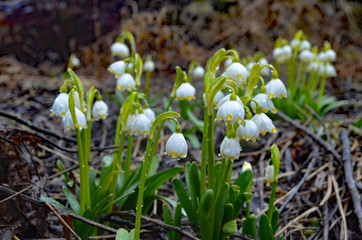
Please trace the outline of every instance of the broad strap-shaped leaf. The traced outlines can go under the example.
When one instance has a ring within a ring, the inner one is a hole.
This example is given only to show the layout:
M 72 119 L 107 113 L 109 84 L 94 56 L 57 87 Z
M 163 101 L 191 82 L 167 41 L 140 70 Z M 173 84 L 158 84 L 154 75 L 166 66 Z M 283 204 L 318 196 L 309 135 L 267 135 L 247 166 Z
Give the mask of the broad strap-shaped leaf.
M 279 217 L 279 213 L 278 209 L 275 209 L 273 212 L 272 217 L 271 224 L 273 232 L 273 234 L 274 236 L 276 232 L 278 227 Z
M 51 198 L 47 197 L 43 195 L 41 195 L 39 199 L 40 201 L 44 202 L 48 202 L 55 207 L 60 209 L 67 210 L 68 210 L 68 208 L 59 202 Z
M 215 204 L 215 212 L 214 231 L 214 239 L 219 239 L 222 227 L 222 224 L 225 206 L 227 202 L 228 195 L 229 185 L 228 183 L 225 183 L 221 188 L 219 191 Z
M 186 164 L 185 175 L 186 182 L 189 192 L 193 206 L 196 209 L 198 209 L 198 203 L 200 199 L 200 176 L 198 168 L 196 162 L 191 163 L 193 164 L 188 163 Z
M 212 239 L 211 237 L 213 234 L 213 229 L 211 228 L 210 219 L 210 209 L 213 196 L 213 191 L 210 189 L 206 191 L 206 192 L 200 201 L 200 209 L 199 220 L 201 233 L 202 239 Z
M 176 227 L 181 227 L 182 206 L 181 203 L 177 203 L 177 204 L 174 215 L 173 225 Z M 181 238 L 181 236 L 179 232 L 174 231 L 173 234 L 173 240 L 180 240 Z
M 242 224 L 242 234 L 251 236 L 254 239 L 256 239 L 257 228 L 256 227 L 256 220 L 255 215 L 251 214 L 249 218 L 243 219 Z
M 259 226 L 259 239 L 262 240 L 271 240 L 273 235 L 272 232 L 272 228 L 268 220 L 268 218 L 266 214 L 264 214 L 260 217 Z
M 162 206 L 163 212 L 164 222 L 169 225 L 173 225 L 172 222 L 171 215 L 169 210 L 166 204 L 163 204 Z M 167 231 L 168 236 L 170 240 L 172 240 L 173 236 L 173 231 Z
M 173 179 L 173 184 L 177 195 L 190 221 L 190 222 L 194 223 L 197 221 L 197 217 L 196 210 L 193 206 L 191 201 L 182 182 L 178 179 L 174 178 L 176 179 Z
M 74 213 L 80 215 L 80 206 L 76 198 L 75 197 L 66 186 L 62 186 L 64 187 L 62 188 L 65 195 L 71 208 Z

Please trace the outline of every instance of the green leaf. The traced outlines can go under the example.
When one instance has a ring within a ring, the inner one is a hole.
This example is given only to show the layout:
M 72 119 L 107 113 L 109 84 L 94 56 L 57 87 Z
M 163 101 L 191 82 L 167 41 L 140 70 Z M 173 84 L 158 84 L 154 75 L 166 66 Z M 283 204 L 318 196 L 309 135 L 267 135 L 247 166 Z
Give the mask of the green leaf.
M 116 239 L 117 240 L 133 240 L 134 238 L 134 229 L 129 232 L 125 229 L 121 228 L 117 230 Z
M 259 225 L 259 239 L 262 240 L 271 240 L 273 236 L 272 232 L 272 228 L 270 224 L 269 223 L 267 215 L 263 214 L 260 218 Z
M 184 132 L 184 137 L 188 139 L 190 142 L 193 148 L 197 149 L 200 148 L 200 142 L 198 138 L 194 134 L 190 133 L 186 133 L 186 135 Z
M 186 183 L 190 194 L 191 200 L 193 204 L 193 206 L 196 210 L 198 207 L 198 202 L 200 199 L 200 176 L 198 168 L 196 162 L 191 163 L 193 164 L 188 163 L 186 164 L 185 175 Z
M 44 202 L 48 202 L 55 207 L 61 209 L 68 210 L 68 208 L 64 206 L 64 205 L 57 201 L 51 198 L 47 197 L 43 195 L 41 195 L 39 199 L 40 201 Z
M 279 217 L 279 213 L 278 209 L 275 209 L 273 212 L 271 221 L 272 231 L 273 229 L 273 234 L 274 236 L 278 227 Z
M 250 217 L 245 219 L 243 219 L 242 224 L 242 234 L 251 236 L 254 239 L 256 239 L 256 234 L 257 230 L 256 225 L 256 220 L 255 215 L 250 215 Z
M 332 110 L 349 104 L 349 101 L 345 100 L 341 100 L 343 101 L 339 101 L 332 103 L 329 105 L 323 108 L 322 109 L 320 115 L 322 116 L 326 114 L 327 113 Z
M 196 214 L 196 209 L 194 208 L 193 207 L 191 200 L 190 200 L 185 188 L 183 184 L 180 180 L 175 178 L 174 180 L 173 178 L 173 184 L 177 195 L 190 221 L 190 222 L 195 223 L 197 219 Z
M 253 175 L 252 171 L 248 170 L 250 171 L 245 171 L 241 174 L 238 177 L 233 184 L 239 186 L 239 188 L 240 194 L 244 194 L 242 193 L 247 192 L 248 188 L 252 183 Z
M 212 237 L 214 229 L 211 229 L 210 218 L 210 209 L 213 199 L 213 191 L 210 189 L 206 191 L 206 192 L 200 201 L 200 218 L 199 220 L 200 224 L 200 228 L 202 239 L 212 239 Z
M 62 186 L 64 187 L 62 188 L 66 198 L 67 198 L 69 204 L 71 208 L 74 213 L 79 215 L 80 213 L 80 207 L 78 202 L 74 196 L 66 186 Z
M 170 212 L 166 204 L 163 204 L 162 207 L 163 211 L 163 215 L 165 223 L 169 225 L 172 225 L 172 221 Z M 168 236 L 170 240 L 172 240 L 173 235 L 173 231 L 167 231 Z
M 235 232 L 236 232 L 237 229 L 236 220 L 235 218 L 234 220 L 232 220 L 228 222 L 225 223 L 222 228 L 223 232 L 228 233 L 226 234 L 231 234 Z
M 214 231 L 214 235 L 215 239 L 219 239 L 220 233 L 221 228 L 222 230 L 222 223 L 224 212 L 225 206 L 227 202 L 228 195 L 229 185 L 228 183 L 225 183 L 221 188 L 218 193 L 218 194 L 215 205 L 215 214 Z
M 162 184 L 171 178 L 180 173 L 183 169 L 183 167 L 175 167 L 160 172 L 150 177 L 146 180 L 146 188 L 144 193 L 144 197 L 151 195 L 158 189 L 162 186 Z
M 190 109 L 187 109 L 187 115 L 190 120 L 196 125 L 199 130 L 202 130 L 204 126 L 204 122 L 199 120 L 193 113 Z
M 181 215 L 182 210 L 182 206 L 181 203 L 177 203 L 177 204 L 174 215 L 174 220 L 173 225 L 177 227 L 181 227 L 181 219 L 182 213 Z M 179 240 L 181 237 L 179 232 L 174 231 L 173 236 L 173 240 Z
M 149 176 L 151 176 L 155 174 L 159 166 L 159 161 L 160 159 L 159 154 L 154 155 L 153 157 L 149 171 Z

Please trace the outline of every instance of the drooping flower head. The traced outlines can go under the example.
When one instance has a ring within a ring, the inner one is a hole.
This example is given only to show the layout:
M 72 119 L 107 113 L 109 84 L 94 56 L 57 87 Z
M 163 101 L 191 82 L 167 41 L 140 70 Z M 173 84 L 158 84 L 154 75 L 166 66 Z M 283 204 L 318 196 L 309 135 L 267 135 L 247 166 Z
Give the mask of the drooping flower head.
M 69 105 L 68 100 L 69 102 L 69 97 L 67 93 L 60 93 L 55 99 L 52 107 L 50 111 L 51 111 L 51 116 L 55 116 L 64 117 L 69 109 Z
M 232 94 L 229 94 L 223 97 L 218 101 L 216 101 L 216 95 L 217 95 L 216 93 L 214 100 L 215 98 L 215 105 L 216 103 L 215 109 L 216 109 L 220 108 L 223 104 L 229 101 L 230 101 L 231 95 Z M 241 100 L 239 96 L 236 96 L 236 101 L 241 105 L 243 105 Z
M 182 83 L 176 91 L 176 99 L 185 100 L 183 99 L 191 100 L 195 98 L 195 93 L 196 91 L 194 87 L 189 83 Z
M 132 75 L 128 73 L 126 73 L 122 75 L 117 79 L 117 88 L 121 91 L 127 90 L 130 91 L 134 89 L 136 84 L 134 79 Z
M 239 126 L 236 132 L 236 134 L 240 139 L 244 139 L 247 141 L 251 140 L 255 142 L 259 134 L 259 131 L 257 125 L 251 120 L 245 120 L 245 125 L 241 124 Z
M 300 51 L 299 58 L 302 62 L 304 62 L 309 63 L 313 61 L 314 56 L 313 52 L 307 49 L 305 51 L 304 49 L 301 53 Z
M 266 94 L 262 93 L 259 93 L 253 98 L 259 105 L 262 109 L 262 111 L 266 113 L 266 112 L 270 111 L 274 113 L 276 113 L 277 110 L 274 105 L 272 101 L 268 98 Z M 255 102 L 252 101 L 250 104 L 253 110 L 255 111 L 256 106 Z
M 265 85 L 266 92 L 266 96 L 268 96 L 268 98 L 272 98 L 279 97 L 277 98 L 287 97 L 287 91 L 285 86 L 281 80 L 277 78 L 275 79 L 273 79 Z
M 246 84 L 249 73 L 247 69 L 241 64 L 237 62 L 233 62 L 225 71 L 222 75 L 227 77 L 227 79 L 235 81 L 238 87 L 242 88 L 244 84 Z
M 107 70 L 112 73 L 115 74 L 115 77 L 118 78 L 123 74 L 124 74 L 126 67 L 126 63 L 123 61 L 118 61 L 113 63 L 108 67 L 108 69 Z
M 144 64 L 143 68 L 144 68 L 145 71 L 153 72 L 155 69 L 155 65 L 153 61 L 151 60 L 147 60 Z
M 274 166 L 272 165 L 268 165 L 265 170 L 266 185 L 268 186 L 272 183 L 274 176 Z
M 272 133 L 276 133 L 276 129 L 272 122 L 272 121 L 266 114 L 262 113 L 257 113 L 252 117 L 252 121 L 257 125 L 259 132 L 263 135 L 264 135 L 268 132 Z
M 156 117 L 154 111 L 151 109 L 149 108 L 147 108 L 143 110 L 143 113 L 150 119 L 151 123 L 152 125 L 153 123 L 154 122 Z
M 131 133 L 136 135 L 140 134 L 147 135 L 149 132 L 151 128 L 151 122 L 149 118 L 143 113 L 142 113 L 138 115 L 137 115 L 133 121 L 131 127 Z
M 232 161 L 239 158 L 240 154 L 240 153 L 242 149 L 240 145 L 239 140 L 236 138 L 229 138 L 226 136 L 223 140 L 220 146 L 220 155 L 224 158 L 229 159 Z
M 68 110 L 64 118 L 63 119 L 64 129 L 65 131 L 70 130 L 79 129 L 79 130 L 87 128 L 86 118 L 83 112 L 81 111 L 76 107 L 75 108 L 75 113 L 78 124 L 76 126 L 74 123 L 70 110 Z
M 205 73 L 205 71 L 203 67 L 201 66 L 197 66 L 193 69 L 192 76 L 196 78 L 200 78 L 204 77 Z
M 93 119 L 97 120 L 97 121 L 102 118 L 106 118 L 108 115 L 108 107 L 106 103 L 102 100 L 97 100 L 94 104 L 92 108 L 92 113 Z
M 223 104 L 218 110 L 216 119 L 224 120 L 227 124 L 232 124 L 236 122 L 242 123 L 245 115 L 244 106 L 236 101 L 230 100 Z
M 172 157 L 172 159 L 174 159 L 185 158 L 187 155 L 188 147 L 185 139 L 182 133 L 173 133 L 168 140 L 165 147 L 166 153 Z
M 130 53 L 129 54 L 129 49 L 127 45 L 123 43 L 117 42 L 116 42 L 112 44 L 111 47 L 112 56 L 117 56 L 123 58 L 128 57 Z

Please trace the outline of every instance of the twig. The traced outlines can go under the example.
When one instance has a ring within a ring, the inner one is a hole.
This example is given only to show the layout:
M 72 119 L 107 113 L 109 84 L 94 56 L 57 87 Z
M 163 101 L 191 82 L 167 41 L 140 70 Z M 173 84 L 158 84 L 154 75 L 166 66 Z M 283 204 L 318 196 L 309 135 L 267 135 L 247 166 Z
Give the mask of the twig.
M 20 194 L 26 191 L 32 187 L 32 185 L 29 185 L 29 186 L 25 188 L 18 192 L 17 192 L 10 196 L 6 198 L 1 200 L 0 203 L 0 204 L 7 201 L 8 200 L 15 197 Z
M 43 204 L 45 203 L 40 201 L 23 194 L 19 194 L 15 197 L 18 197 L 30 202 L 37 205 L 41 206 L 45 205 Z M 10 195 L 10 194 L 15 195 L 13 194 L 17 194 L 17 192 L 13 190 L 3 186 L 0 186 L 0 191 Z
M 76 239 L 81 240 L 81 239 L 75 232 L 66 222 L 57 212 L 51 205 L 49 202 L 45 202 L 45 204 L 56 216 L 67 229 L 74 235 Z
M 61 139 L 76 143 L 77 142 L 76 139 L 70 138 L 65 136 L 61 136 L 53 132 L 46 129 L 40 128 L 35 126 L 32 122 L 28 120 L 26 121 L 14 115 L 8 113 L 2 110 L 0 110 L 0 116 L 2 116 L 13 120 L 34 130 L 35 131 L 43 133 L 54 137 L 58 139 Z
M 319 205 L 319 206 L 323 206 L 325 203 L 326 205 L 326 203 L 330 197 L 332 192 L 332 183 L 330 175 L 328 175 L 327 186 L 328 186 L 327 188 L 327 192 L 323 195 L 325 195 Z
M 348 230 L 345 215 L 342 205 L 342 203 L 341 198 L 339 193 L 338 184 L 336 180 L 334 175 L 332 173 L 331 179 L 332 177 L 332 183 L 334 187 L 337 201 L 339 210 L 341 215 L 342 221 L 342 223 L 340 237 L 342 237 L 342 231 L 344 234 L 344 239 L 347 240 L 348 238 Z M 343 232 L 342 229 L 342 225 L 343 227 Z
M 350 145 L 349 139 L 348 137 L 348 133 L 346 130 L 342 130 L 340 135 L 342 144 L 342 160 L 344 164 L 344 172 L 348 187 L 350 190 L 354 207 L 354 211 L 357 217 L 359 224 L 359 229 L 362 234 L 362 216 L 361 201 L 361 197 L 356 187 L 356 183 L 354 178 L 351 164 Z
M 61 158 L 69 161 L 75 164 L 79 164 L 77 163 L 79 162 L 61 153 L 47 147 L 41 144 L 37 144 L 38 147 L 46 151 L 56 155 Z
M 311 129 L 304 127 L 300 124 L 298 122 L 294 121 L 291 119 L 286 115 L 280 111 L 276 112 L 277 116 L 294 126 L 296 128 L 306 133 L 316 141 L 323 147 L 332 154 L 337 161 L 341 164 L 341 157 L 339 153 L 328 143 L 326 142 L 312 131 Z
M 101 229 L 105 230 L 112 233 L 117 233 L 117 229 L 112 228 L 107 226 L 91 220 L 84 217 L 78 215 L 71 212 L 68 212 L 68 215 L 73 218 L 77 220 L 81 221 L 90 225 L 98 228 Z
M 328 203 L 325 203 L 323 206 L 323 220 L 324 218 L 323 223 L 324 228 L 323 231 L 323 240 L 328 240 L 329 238 L 329 219 L 328 214 L 329 210 L 328 207 Z
M 286 200 L 283 204 L 279 209 L 279 213 L 281 213 L 284 209 L 286 206 L 298 191 L 303 184 L 307 178 L 311 170 L 314 165 L 317 158 L 315 155 L 318 152 L 319 148 L 317 147 L 313 149 L 312 155 L 313 156 L 311 161 L 308 165 L 307 171 L 306 172 L 303 177 L 300 181 L 296 186 L 293 191 Z
M 163 228 L 169 230 L 177 231 L 178 232 L 185 236 L 189 237 L 190 239 L 199 240 L 201 240 L 190 233 L 183 230 L 181 228 L 166 224 L 158 220 L 153 219 L 146 216 L 141 216 L 141 219 L 157 225 L 158 225 Z M 135 213 L 132 211 L 117 211 L 119 212 L 114 212 L 109 215 L 122 215 L 135 217 Z

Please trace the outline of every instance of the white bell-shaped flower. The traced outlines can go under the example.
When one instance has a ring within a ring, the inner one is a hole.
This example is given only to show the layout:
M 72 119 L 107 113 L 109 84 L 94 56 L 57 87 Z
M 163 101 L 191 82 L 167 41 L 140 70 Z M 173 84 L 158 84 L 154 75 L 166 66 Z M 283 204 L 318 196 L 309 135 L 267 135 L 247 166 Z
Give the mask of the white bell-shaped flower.
M 268 186 L 273 182 L 274 176 L 274 166 L 272 165 L 268 165 L 265 170 L 266 185 Z
M 136 135 L 141 134 L 146 135 L 149 133 L 151 126 L 151 122 L 149 118 L 143 113 L 138 115 L 137 115 L 132 123 L 131 128 L 131 133 Z
M 79 93 L 76 91 L 74 91 L 74 99 L 75 107 L 79 109 L 80 110 L 81 110 L 80 103 Z M 86 108 L 86 107 L 85 105 L 84 108 L 84 112 Z M 84 101 L 83 102 L 84 104 Z
M 224 95 L 222 91 L 221 90 L 217 92 L 214 97 L 213 102 L 214 106 L 216 103 L 216 106 L 223 97 L 224 99 Z M 203 101 L 205 101 L 205 93 L 203 93 Z
M 328 56 L 327 55 L 325 52 L 321 52 L 317 54 L 316 59 L 320 61 L 324 61 L 323 62 L 327 61 Z
M 310 50 L 311 48 L 311 43 L 307 40 L 303 40 L 301 43 L 299 50 L 300 51 L 306 50 Z
M 92 113 L 93 119 L 97 120 L 97 121 L 102 118 L 106 118 L 108 115 L 108 107 L 106 103 L 102 100 L 97 100 L 94 104 L 92 108 Z
M 336 72 L 336 71 L 333 65 L 329 63 L 328 63 L 324 66 L 324 70 L 325 72 L 327 77 L 335 77 L 337 75 Z
M 254 121 L 250 120 L 245 120 L 245 124 L 240 124 L 236 132 L 236 134 L 240 139 L 244 139 L 247 141 L 251 140 L 255 142 L 259 134 L 259 130 L 257 126 Z
M 227 124 L 232 124 L 236 122 L 243 123 L 244 115 L 245 115 L 244 106 L 236 101 L 231 100 L 223 104 L 218 110 L 216 119 L 224 120 Z
M 314 55 L 310 50 L 302 50 L 304 51 L 300 52 L 299 57 L 299 59 L 303 62 L 309 63 L 313 61 Z
M 272 101 L 268 97 L 267 95 L 263 93 L 259 93 L 253 98 L 260 106 L 265 113 L 269 111 L 276 113 L 277 110 L 274 105 Z M 251 101 L 250 106 L 251 104 L 252 109 L 255 111 L 256 106 L 255 102 Z
M 268 132 L 272 133 L 276 133 L 276 129 L 272 122 L 272 121 L 267 115 L 263 113 L 258 113 L 260 114 L 255 114 L 252 118 L 252 119 L 257 126 L 259 131 L 262 135 L 264 135 Z
M 118 42 L 116 42 L 111 45 L 111 52 L 113 56 L 118 56 L 122 58 L 128 57 L 130 53 L 129 50 L 128 46 L 126 44 Z
M 325 52 L 325 57 L 326 61 L 331 62 L 335 61 L 336 59 L 336 52 L 332 49 L 330 49 Z
M 301 40 L 297 39 L 293 39 L 290 43 L 290 46 L 293 48 L 297 48 L 298 46 L 298 49 L 301 44 L 302 43 Z
M 229 67 L 233 62 L 234 61 L 230 58 L 227 58 L 224 63 L 224 67 L 225 69 Z
M 292 57 L 292 50 L 291 46 L 287 45 L 286 45 L 282 47 L 283 54 L 286 60 L 287 59 L 288 59 Z
M 223 140 L 220 146 L 220 155 L 224 158 L 229 159 L 232 161 L 239 158 L 240 157 L 240 153 L 242 149 L 240 145 L 239 140 L 236 138 L 229 138 L 226 136 Z
M 69 97 L 67 93 L 60 93 L 55 99 L 52 107 L 50 111 L 51 111 L 50 117 L 51 116 L 55 116 L 64 117 L 69 109 Z
M 231 80 L 235 81 L 238 87 L 242 88 L 244 84 L 246 84 L 249 73 L 247 69 L 241 64 L 237 62 L 233 62 L 225 71 L 222 75 L 222 76 L 226 76 L 229 80 Z
M 71 63 L 73 67 L 79 67 L 80 65 L 80 60 L 74 55 L 72 56 L 75 56 L 71 58 Z
M 81 111 L 77 108 L 75 108 L 76 120 L 77 118 L 78 125 L 75 126 L 74 124 L 70 110 L 68 110 L 64 118 L 63 119 L 64 130 L 66 131 L 69 130 L 79 129 L 79 130 L 87 128 L 87 125 L 86 118 L 83 112 Z
M 154 111 L 151 109 L 149 108 L 147 108 L 143 110 L 143 113 L 150 119 L 151 123 L 152 125 L 153 123 L 154 122 L 156 117 Z
M 192 75 L 194 75 L 192 76 L 196 78 L 200 78 L 204 77 L 205 73 L 205 71 L 203 67 L 201 66 L 196 66 L 193 70 Z
M 128 115 L 128 116 L 126 124 L 126 128 L 128 133 L 131 133 L 131 129 L 133 122 L 138 114 L 137 115 L 135 114 L 132 114 Z
M 272 80 L 268 82 L 265 86 L 266 91 L 266 95 L 270 98 L 279 97 L 277 98 L 287 97 L 287 91 L 285 86 L 281 80 L 279 79 L 272 79 Z
M 260 72 L 261 75 L 265 76 L 269 76 L 270 72 L 270 68 L 268 67 L 263 67 Z M 261 58 L 259 61 L 259 65 L 262 66 L 267 65 L 268 63 L 267 59 L 265 58 Z
M 118 61 L 113 63 L 108 67 L 108 71 L 116 75 L 114 76 L 117 78 L 118 78 L 123 74 L 124 74 L 126 67 L 126 63 L 123 61 Z
M 223 104 L 229 101 L 230 101 L 231 94 L 229 94 L 225 96 L 220 99 L 216 104 L 215 109 L 216 109 L 220 108 Z M 236 101 L 241 105 L 243 105 L 241 100 L 239 96 L 236 96 Z
M 318 72 L 320 68 L 320 63 L 318 61 L 314 61 L 310 63 L 309 62 L 307 69 L 309 72 Z
M 280 62 L 284 62 L 283 52 L 282 48 L 278 47 L 274 49 L 272 53 L 273 54 L 273 58 L 277 61 Z
M 155 65 L 153 61 L 151 60 L 147 60 L 144 64 L 143 68 L 144 68 L 145 71 L 152 72 L 155 70 Z
M 249 72 L 250 72 L 252 68 L 255 64 L 255 62 L 251 62 L 247 63 L 246 67 Z
M 196 91 L 194 87 L 189 83 L 182 83 L 176 91 L 176 99 L 185 100 L 183 99 L 191 100 L 195 98 L 195 93 Z
M 185 158 L 187 155 L 188 147 L 185 139 L 182 133 L 173 133 L 168 140 L 165 147 L 166 154 L 170 155 L 172 158 L 173 159 Z
M 252 167 L 250 163 L 246 161 L 245 163 L 244 161 L 242 168 L 242 172 L 245 172 L 247 170 L 251 170 L 252 172 Z
M 127 90 L 130 91 L 134 89 L 135 87 L 135 81 L 132 75 L 128 73 L 126 73 L 122 75 L 117 79 L 117 88 L 121 91 Z

